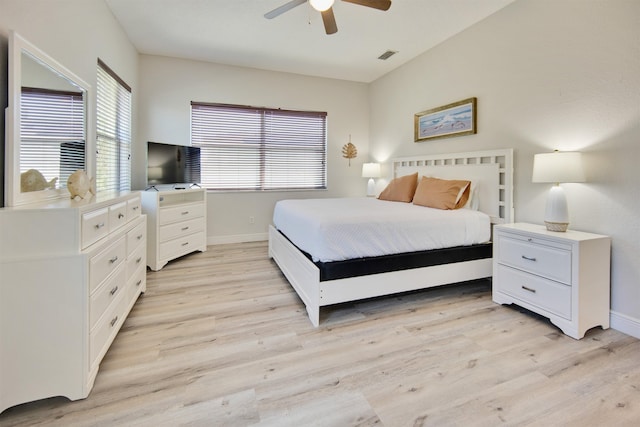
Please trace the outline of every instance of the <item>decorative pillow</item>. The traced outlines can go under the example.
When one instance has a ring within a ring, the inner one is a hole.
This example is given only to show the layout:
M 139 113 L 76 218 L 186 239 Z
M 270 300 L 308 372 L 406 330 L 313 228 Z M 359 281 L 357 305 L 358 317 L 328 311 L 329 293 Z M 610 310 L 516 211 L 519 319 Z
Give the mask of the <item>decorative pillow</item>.
M 413 199 L 416 190 L 417 184 L 418 173 L 416 173 L 396 178 L 391 181 L 378 197 L 381 200 L 405 202 L 410 203 Z
M 445 180 L 436 178 L 422 177 L 416 190 L 413 202 L 416 205 L 448 210 L 461 208 L 466 204 L 469 198 L 471 183 L 466 180 Z

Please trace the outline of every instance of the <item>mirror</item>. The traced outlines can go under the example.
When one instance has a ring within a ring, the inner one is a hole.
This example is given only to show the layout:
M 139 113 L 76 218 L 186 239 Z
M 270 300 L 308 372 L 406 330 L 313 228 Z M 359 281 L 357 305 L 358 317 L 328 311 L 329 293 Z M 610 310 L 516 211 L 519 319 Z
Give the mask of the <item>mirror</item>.
M 89 157 L 87 114 L 89 86 L 59 63 L 12 31 L 9 40 L 9 106 L 7 110 L 5 197 L 5 206 L 13 206 L 45 200 L 69 197 L 66 187 L 67 178 L 76 170 L 83 169 L 91 176 Z

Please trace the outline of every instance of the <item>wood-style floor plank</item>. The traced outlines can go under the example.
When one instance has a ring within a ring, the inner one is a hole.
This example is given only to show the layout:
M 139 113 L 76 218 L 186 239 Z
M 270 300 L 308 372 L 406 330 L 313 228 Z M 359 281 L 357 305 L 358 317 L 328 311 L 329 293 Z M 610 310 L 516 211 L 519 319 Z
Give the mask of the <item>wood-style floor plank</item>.
M 593 329 L 579 342 L 564 335 L 545 319 L 517 307 L 498 306 L 491 301 L 490 281 L 479 281 L 322 308 L 320 328 L 313 328 L 298 297 L 268 255 L 266 242 L 214 246 L 170 263 L 158 272 L 148 271 L 147 292 L 138 301 L 102 363 L 93 390 L 87 399 L 72 402 L 60 397 L 15 406 L 0 414 L 0 425 L 93 426 L 441 426 L 541 426 L 640 425 L 640 341 L 613 330 Z

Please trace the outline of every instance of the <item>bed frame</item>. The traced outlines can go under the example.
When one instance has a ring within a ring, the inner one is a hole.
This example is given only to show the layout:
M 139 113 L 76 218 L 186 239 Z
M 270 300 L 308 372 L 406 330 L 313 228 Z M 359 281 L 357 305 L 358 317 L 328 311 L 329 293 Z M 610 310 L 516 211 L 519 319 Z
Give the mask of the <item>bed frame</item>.
M 269 253 L 304 303 L 310 320 L 315 327 L 319 326 L 320 316 L 320 307 L 350 301 L 484 278 L 492 277 L 492 258 L 488 258 L 394 271 L 340 279 L 321 281 L 319 268 L 302 252 L 274 227 L 269 226 Z M 501 149 L 497 150 L 398 158 L 391 162 L 391 179 L 418 171 L 419 175 L 432 176 L 447 179 L 467 179 L 472 181 L 479 200 L 479 210 L 490 215 L 492 224 L 512 222 L 514 217 L 513 200 L 513 149 Z

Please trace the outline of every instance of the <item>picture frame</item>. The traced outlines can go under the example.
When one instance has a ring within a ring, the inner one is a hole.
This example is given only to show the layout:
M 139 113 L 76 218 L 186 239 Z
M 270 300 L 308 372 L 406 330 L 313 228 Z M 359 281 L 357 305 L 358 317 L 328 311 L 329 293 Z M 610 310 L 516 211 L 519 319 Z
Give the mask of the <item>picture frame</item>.
M 439 138 L 443 138 L 475 134 L 477 133 L 477 99 L 473 97 L 456 102 L 428 110 L 420 112 L 414 115 L 414 136 L 415 142 L 419 142 Z

